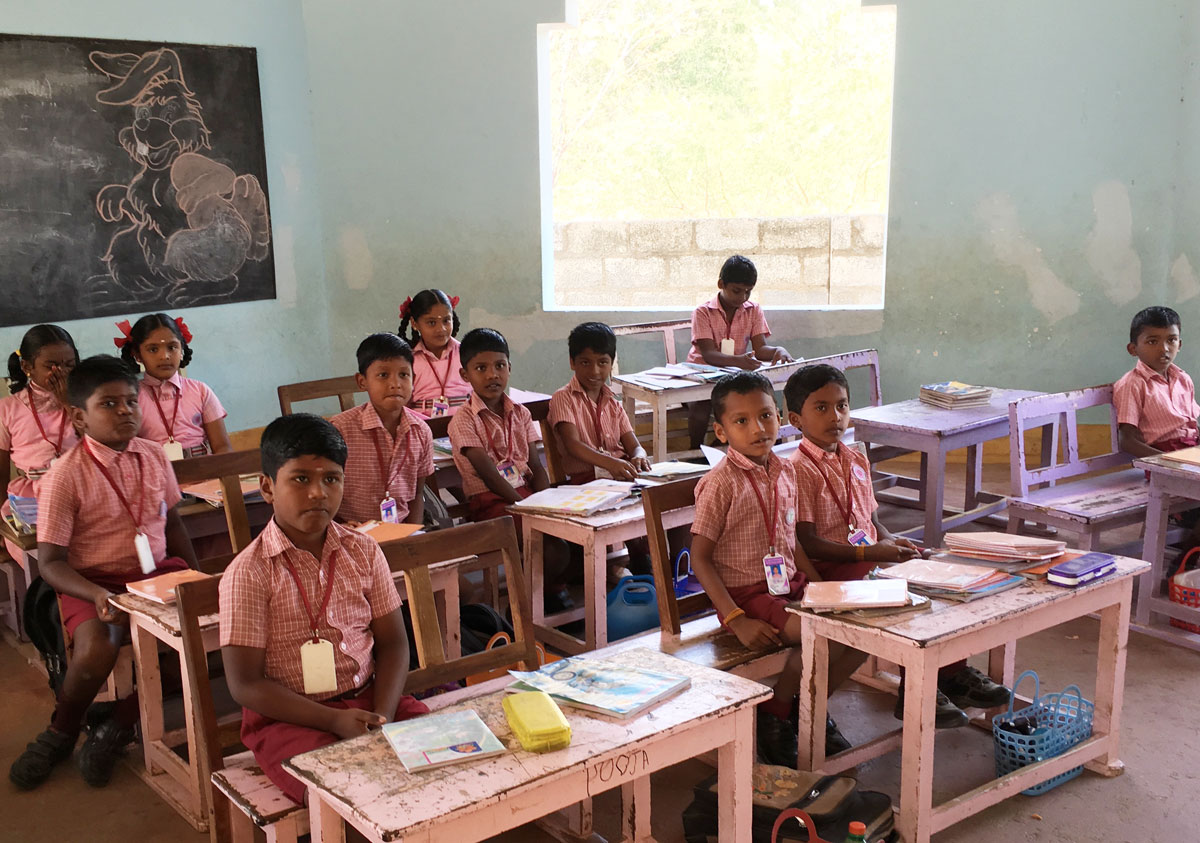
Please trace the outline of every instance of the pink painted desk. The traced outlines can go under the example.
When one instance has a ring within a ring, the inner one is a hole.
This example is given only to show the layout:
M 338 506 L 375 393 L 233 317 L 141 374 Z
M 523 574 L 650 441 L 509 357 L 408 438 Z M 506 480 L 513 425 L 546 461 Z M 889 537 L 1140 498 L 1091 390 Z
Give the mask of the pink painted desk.
M 1006 498 L 981 491 L 982 469 L 982 443 L 1009 435 L 1008 403 L 1040 392 L 996 388 L 988 405 L 973 408 L 944 409 L 913 400 L 851 410 L 851 419 L 858 440 L 873 446 L 888 446 L 921 453 L 921 485 L 919 502 L 925 507 L 925 525 L 900 534 L 923 541 L 929 547 L 940 546 L 944 532 L 999 511 L 1005 507 Z M 944 519 L 944 503 L 946 458 L 949 451 L 967 447 L 966 484 L 964 510 Z
M 833 774 L 900 747 L 903 752 L 898 827 L 904 843 L 929 843 L 930 836 L 979 811 L 1080 764 L 1108 776 L 1119 775 L 1124 768 L 1117 754 L 1133 579 L 1150 568 L 1144 561 L 1118 557 L 1117 572 L 1108 577 L 1071 590 L 1034 582 L 968 604 L 934 600 L 934 611 L 900 616 L 897 622 L 884 628 L 865 626 L 835 616 L 806 613 L 802 616 L 803 688 L 825 688 L 827 679 L 828 641 L 835 641 L 905 667 L 906 680 L 903 727 L 827 760 L 824 755 L 825 695 L 800 694 L 799 768 Z M 998 681 L 1013 682 L 1016 639 L 1094 612 L 1100 619 L 1093 736 L 1060 756 L 1032 765 L 976 788 L 937 806 L 933 805 L 934 703 L 938 667 L 978 653 L 989 652 L 989 672 Z
M 1164 623 L 1156 623 L 1156 618 L 1176 618 L 1200 625 L 1200 610 L 1171 602 L 1161 592 L 1160 584 L 1164 576 L 1164 557 L 1169 507 L 1181 500 L 1200 501 L 1200 467 L 1186 463 L 1155 456 L 1134 461 L 1134 466 L 1149 473 L 1150 479 L 1146 515 L 1143 558 L 1151 563 L 1150 571 L 1139 583 L 1135 617 L 1137 625 L 1151 634 L 1193 649 L 1200 649 L 1200 636 Z
M 29 586 L 38 575 L 36 550 L 37 546 L 36 533 L 24 534 L 16 532 L 6 520 L 0 518 L 0 571 L 5 579 L 6 590 L 0 603 L 0 614 L 21 642 L 28 640 L 23 630 L 23 603 L 25 594 Z M 9 540 L 22 551 L 23 560 L 8 560 L 2 540 Z
M 622 794 L 622 839 L 631 843 L 650 843 L 650 773 L 716 749 L 718 754 L 720 823 L 719 840 L 723 843 L 749 841 L 751 824 L 754 705 L 770 696 L 770 689 L 759 683 L 641 648 L 607 656 L 655 670 L 691 676 L 691 687 L 630 720 L 615 722 L 564 706 L 573 734 L 569 748 L 539 755 L 521 750 L 500 707 L 504 691 L 486 691 L 446 709 L 473 708 L 511 752 L 480 760 L 408 775 L 381 733 L 376 732 L 292 758 L 283 766 L 307 786 L 312 843 L 343 843 L 347 823 L 371 841 L 413 841 L 470 843 L 494 836 L 619 786 Z

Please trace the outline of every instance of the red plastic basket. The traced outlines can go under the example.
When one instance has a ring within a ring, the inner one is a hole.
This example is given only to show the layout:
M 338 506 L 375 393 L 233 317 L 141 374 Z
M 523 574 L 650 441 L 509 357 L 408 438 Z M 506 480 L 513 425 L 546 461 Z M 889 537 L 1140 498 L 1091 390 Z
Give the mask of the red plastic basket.
M 1194 554 L 1200 553 L 1200 547 L 1190 549 L 1182 558 L 1178 569 L 1168 582 L 1168 597 L 1171 602 L 1190 607 L 1200 609 L 1200 588 L 1188 586 L 1176 582 L 1176 577 L 1183 572 L 1188 561 Z M 1174 618 L 1169 618 L 1170 624 L 1175 627 L 1194 633 L 1200 634 L 1200 625 Z

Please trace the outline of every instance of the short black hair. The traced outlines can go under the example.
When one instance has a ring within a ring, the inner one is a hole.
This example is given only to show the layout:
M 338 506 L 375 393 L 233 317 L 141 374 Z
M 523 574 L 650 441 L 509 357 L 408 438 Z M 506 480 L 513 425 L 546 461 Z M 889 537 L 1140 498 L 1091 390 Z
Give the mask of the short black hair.
M 356 351 L 359 374 L 366 375 L 368 369 L 371 364 L 379 360 L 404 359 L 413 365 L 414 359 L 413 352 L 409 344 L 396 334 L 382 332 L 371 334 L 360 343 Z
M 78 363 L 69 375 L 67 385 L 68 399 L 73 407 L 85 408 L 87 401 L 96 390 L 105 384 L 120 381 L 137 388 L 138 380 L 135 370 L 122 360 L 112 355 L 103 354 L 90 357 Z
M 1136 344 L 1143 329 L 1148 327 L 1157 328 L 1181 327 L 1181 321 L 1179 315 L 1174 309 L 1163 306 L 1151 306 L 1140 311 L 1133 317 L 1130 327 L 1130 343 Z
M 616 360 L 616 336 L 611 327 L 603 322 L 586 322 L 578 325 L 570 332 L 568 339 L 569 358 L 573 359 L 585 351 L 590 351 L 597 354 L 606 354 Z
M 510 351 L 505 337 L 498 331 L 488 328 L 477 328 L 468 332 L 460 342 L 459 354 L 462 367 L 465 368 L 468 362 L 479 353 L 488 352 L 495 352 L 510 356 Z
M 789 411 L 799 414 L 809 395 L 831 383 L 838 383 L 844 388 L 849 396 L 849 385 L 844 373 L 835 367 L 827 364 L 820 364 L 803 367 L 792 373 L 785 384 L 784 393 L 785 402 Z
M 179 323 L 167 314 L 160 312 L 143 316 L 133 324 L 128 335 L 128 340 L 122 347 L 121 353 L 122 359 L 137 371 L 138 365 L 133 353 L 140 352 L 140 348 L 150 334 L 160 328 L 168 328 L 180 342 L 182 354 L 179 368 L 186 368 L 192 360 L 193 353 L 189 343 L 184 337 Z
M 733 255 L 725 261 L 720 271 L 719 280 L 722 284 L 731 283 L 741 284 L 750 287 L 756 286 L 758 271 L 750 259 L 741 255 Z
M 774 388 L 768 379 L 761 373 L 752 371 L 744 371 L 723 376 L 715 382 L 711 395 L 711 404 L 716 422 L 721 422 L 725 407 L 726 398 L 730 394 L 748 395 L 756 391 L 760 391 L 768 395 L 774 404 Z
M 280 468 L 290 460 L 303 456 L 315 456 L 329 459 L 344 468 L 347 460 L 347 446 L 341 434 L 334 425 L 322 417 L 308 413 L 298 413 L 279 417 L 271 422 L 263 431 L 260 446 L 263 473 L 274 481 Z

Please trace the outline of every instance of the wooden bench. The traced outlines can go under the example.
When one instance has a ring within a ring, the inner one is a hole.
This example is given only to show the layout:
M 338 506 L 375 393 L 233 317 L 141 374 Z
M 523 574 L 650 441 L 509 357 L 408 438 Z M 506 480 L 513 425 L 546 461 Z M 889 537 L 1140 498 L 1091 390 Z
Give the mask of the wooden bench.
M 664 350 L 665 363 L 670 364 L 677 363 L 675 331 L 685 330 L 690 333 L 691 325 L 691 319 L 652 322 L 634 323 L 610 326 L 616 336 L 631 336 L 652 333 L 661 334 Z M 614 364 L 614 374 L 616 369 Z
M 222 454 L 203 456 L 171 462 L 178 483 L 182 486 L 213 480 L 219 481 L 223 499 L 222 508 L 224 512 L 232 552 L 236 554 L 246 547 L 252 539 L 248 508 L 241 487 L 241 476 L 261 474 L 262 462 L 260 450 L 256 448 Z
M 329 378 L 281 385 L 276 389 L 282 415 L 289 415 L 293 413 L 293 404 L 303 401 L 316 400 L 328 397 L 337 397 L 342 412 L 352 409 L 355 405 L 355 394 L 361 391 L 358 387 L 354 375 Z
M 538 664 L 526 588 L 512 519 L 507 517 L 389 543 L 384 548 L 392 573 L 404 573 L 420 664 L 409 672 L 406 693 L 426 690 L 482 672 L 516 666 L 532 671 Z M 308 831 L 308 816 L 305 809 L 292 803 L 259 769 L 248 751 L 237 752 L 237 729 L 220 727 L 217 721 L 200 619 L 219 611 L 219 577 L 184 585 L 178 589 L 178 608 L 183 640 L 183 654 L 194 679 L 190 688 L 190 705 L 197 714 L 197 761 L 212 777 L 212 833 L 214 840 L 252 841 L 256 827 L 263 830 L 269 842 L 289 843 Z M 446 659 L 429 568 L 453 555 L 473 565 L 486 559 L 503 568 L 515 634 L 514 642 L 456 659 Z M 454 693 L 433 698 L 443 705 L 455 698 Z

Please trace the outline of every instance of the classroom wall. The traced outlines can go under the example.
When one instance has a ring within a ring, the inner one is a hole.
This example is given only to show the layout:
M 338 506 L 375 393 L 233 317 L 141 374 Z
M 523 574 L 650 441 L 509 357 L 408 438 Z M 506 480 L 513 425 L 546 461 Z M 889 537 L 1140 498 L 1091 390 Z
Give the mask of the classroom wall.
M 193 332 L 195 357 L 188 374 L 212 385 L 229 412 L 228 425 L 231 430 L 260 426 L 279 413 L 274 388 L 280 383 L 307 379 L 315 361 L 328 359 L 327 299 L 321 238 L 322 224 L 308 104 L 308 75 L 300 8 L 290 0 L 209 0 L 201 6 L 138 0 L 0 0 L 0 29 L 7 33 L 156 40 L 257 47 L 277 279 L 278 300 L 180 310 Z M 116 316 L 62 323 L 73 335 L 82 354 L 113 353 Z M 1 328 L 0 343 L 4 359 L 19 344 L 24 328 Z

